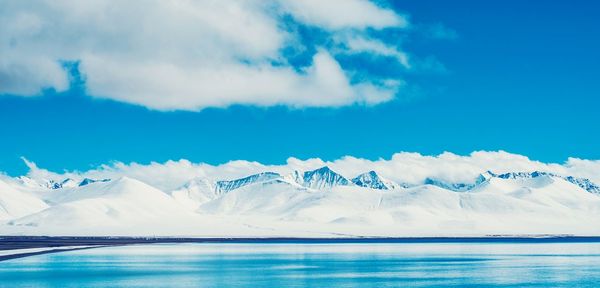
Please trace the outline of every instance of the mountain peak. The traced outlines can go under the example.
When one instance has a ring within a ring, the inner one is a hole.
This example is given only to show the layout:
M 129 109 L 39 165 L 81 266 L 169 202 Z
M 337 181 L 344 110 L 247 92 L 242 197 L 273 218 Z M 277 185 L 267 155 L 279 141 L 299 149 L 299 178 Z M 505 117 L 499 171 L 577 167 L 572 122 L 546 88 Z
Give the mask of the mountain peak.
M 361 174 L 351 180 L 355 185 L 362 187 L 366 187 L 374 189 L 385 190 L 393 189 L 395 186 L 388 181 L 384 181 L 375 171 L 371 170 L 371 171 Z
M 349 185 L 351 182 L 341 175 L 337 173 L 332 170 L 327 166 L 322 167 L 311 171 L 304 172 L 302 179 L 302 185 L 309 188 L 316 189 L 330 188 L 335 186 L 344 185 Z
M 315 172 L 324 173 L 333 172 L 335 173 L 330 167 L 326 165 L 327 166 L 323 166 L 314 170 L 311 171 Z M 307 172 L 312 172 L 310 171 L 309 171 Z
M 475 183 L 477 185 L 485 182 L 489 180 L 498 176 L 498 175 L 488 170 L 488 171 L 485 172 L 480 174 L 479 175 L 476 180 Z

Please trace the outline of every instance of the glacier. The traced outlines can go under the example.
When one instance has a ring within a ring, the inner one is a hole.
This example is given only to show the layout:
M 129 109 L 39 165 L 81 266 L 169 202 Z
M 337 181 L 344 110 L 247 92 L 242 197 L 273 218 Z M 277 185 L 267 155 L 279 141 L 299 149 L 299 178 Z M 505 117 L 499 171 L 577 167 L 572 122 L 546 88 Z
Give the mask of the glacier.
M 69 174 L 63 179 L 25 176 L 11 177 L 4 175 L 0 178 L 0 235 L 107 236 L 180 236 L 203 237 L 396 237 L 518 235 L 600 235 L 600 188 L 591 179 L 542 171 L 518 171 L 499 173 L 484 170 L 470 181 L 453 182 L 429 176 L 419 183 L 398 183 L 381 176 L 374 169 L 347 177 L 325 165 L 316 169 L 303 171 L 295 170 L 286 174 L 270 171 L 262 171 L 239 178 L 225 179 L 213 179 L 209 177 L 194 177 L 172 189 L 159 188 L 129 176 L 97 179 Z

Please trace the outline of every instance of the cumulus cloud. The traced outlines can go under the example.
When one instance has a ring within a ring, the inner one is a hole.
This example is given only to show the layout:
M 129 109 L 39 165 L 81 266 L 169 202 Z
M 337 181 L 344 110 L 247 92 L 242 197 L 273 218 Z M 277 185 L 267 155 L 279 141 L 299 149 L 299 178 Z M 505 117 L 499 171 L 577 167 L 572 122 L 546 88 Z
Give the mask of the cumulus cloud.
M 232 161 L 219 165 L 212 165 L 204 163 L 193 163 L 187 160 L 169 161 L 162 163 L 153 162 L 148 164 L 131 163 L 127 164 L 119 162 L 101 166 L 96 169 L 81 172 L 77 171 L 61 173 L 55 173 L 39 168 L 33 162 L 25 161 L 30 169 L 29 176 L 35 179 L 52 179 L 59 181 L 68 178 L 80 179 L 86 177 L 98 179 L 109 178 L 113 179 L 124 176 L 132 177 L 164 190 L 172 190 L 184 185 L 187 181 L 198 178 L 204 178 L 214 181 L 235 179 L 263 172 L 276 172 L 284 175 L 297 171 L 307 171 L 327 166 L 347 177 L 351 178 L 368 171 L 373 170 L 382 176 L 399 183 L 420 184 L 428 177 L 455 183 L 471 183 L 480 174 L 489 170 L 495 173 L 543 171 L 565 176 L 572 176 L 590 179 L 596 183 L 600 183 L 600 161 L 571 158 L 563 164 L 534 161 L 525 156 L 501 151 L 477 151 L 467 155 L 459 155 L 447 152 L 433 156 L 404 152 L 394 154 L 390 159 L 371 160 L 349 156 L 332 161 L 326 161 L 316 158 L 303 160 L 295 158 L 289 158 L 284 165 L 268 165 L 244 160 Z
M 304 1 L 281 0 L 265 1 L 117 1 L 95 0 L 85 1 L 63 0 L 25 1 L 1 1 L 0 9 L 0 94 L 37 95 L 44 89 L 63 91 L 69 88 L 68 73 L 61 63 L 77 61 L 89 95 L 122 101 L 161 110 L 199 110 L 206 107 L 224 107 L 234 104 L 243 104 L 264 106 L 285 105 L 296 107 L 333 107 L 357 103 L 374 104 L 392 100 L 402 86 L 402 79 L 352 79 L 353 71 L 341 66 L 334 54 L 361 51 L 379 55 L 396 57 L 403 65 L 408 65 L 406 53 L 398 47 L 374 38 L 368 34 L 369 29 L 404 29 L 408 24 L 406 17 L 368 0 Z M 317 29 L 329 37 L 344 34 L 354 35 L 342 51 L 321 43 L 303 43 L 297 31 L 288 28 L 287 21 Z M 309 56 L 308 66 L 293 66 L 283 51 L 291 45 L 313 45 L 314 54 Z

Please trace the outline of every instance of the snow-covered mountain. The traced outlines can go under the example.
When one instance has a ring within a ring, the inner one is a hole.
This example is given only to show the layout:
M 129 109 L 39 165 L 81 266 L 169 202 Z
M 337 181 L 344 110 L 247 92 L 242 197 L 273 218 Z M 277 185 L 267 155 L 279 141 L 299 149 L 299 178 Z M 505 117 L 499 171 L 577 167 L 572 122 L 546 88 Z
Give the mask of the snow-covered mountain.
M 331 170 L 328 166 L 324 166 L 315 170 L 309 171 L 304 172 L 301 179 L 299 179 L 299 183 L 304 186 L 309 188 L 316 189 L 327 189 L 331 188 L 335 186 L 346 185 L 350 185 L 351 182 L 343 176 Z
M 84 186 L 92 183 L 99 182 L 107 182 L 111 180 L 109 179 L 97 179 L 85 178 L 80 182 L 79 182 L 78 186 Z M 63 186 L 64 188 L 64 185 Z
M 61 180 L 49 179 L 33 179 L 29 177 L 25 176 L 17 176 L 17 181 L 21 183 L 25 186 L 31 188 L 43 188 L 54 189 L 73 188 L 79 186 L 84 186 L 92 183 L 99 182 L 107 182 L 111 179 L 94 179 L 85 177 L 79 180 L 71 178 L 65 178 Z
M 445 181 L 432 178 L 426 178 L 424 182 L 425 185 L 431 185 L 440 187 L 449 190 L 457 192 L 462 192 L 467 191 L 475 187 L 477 183 L 457 183 L 445 182 Z
M 70 178 L 66 178 L 62 180 L 46 179 L 33 179 L 29 177 L 25 176 L 21 176 L 17 178 L 17 181 L 23 184 L 24 186 L 32 188 L 41 188 L 54 189 L 69 188 L 76 187 L 79 183 L 75 180 Z
M 518 180 L 539 178 L 540 177 L 548 177 L 559 178 L 576 185 L 585 190 L 591 193 L 600 194 L 600 187 L 588 179 L 569 176 L 563 176 L 551 173 L 538 171 L 528 172 L 512 172 L 500 174 L 496 174 L 490 171 L 481 174 L 473 181 L 469 183 L 456 183 L 430 178 L 426 178 L 424 182 L 425 185 L 432 185 L 458 192 L 469 191 L 484 182 L 488 181 L 493 178 L 508 179 Z
M 191 210 L 196 210 L 200 205 L 216 198 L 218 195 L 213 183 L 206 179 L 199 178 L 191 180 L 181 187 L 169 193 L 178 203 Z
M 241 187 L 258 182 L 269 180 L 282 177 L 278 174 L 273 172 L 265 172 L 252 175 L 239 179 L 227 181 L 220 181 L 216 182 L 216 186 L 215 187 L 217 194 L 222 194 Z
M 398 185 L 388 180 L 382 178 L 374 171 L 369 171 L 369 172 L 361 174 L 351 180 L 351 182 L 358 186 L 376 189 L 384 190 L 395 189 Z
M 456 183 L 430 177 L 419 183 L 399 184 L 381 177 L 376 171 L 369 171 L 349 179 L 326 166 L 315 170 L 297 171 L 284 175 L 274 172 L 263 172 L 236 179 L 192 178 L 175 189 L 164 191 L 138 180 L 128 177 L 98 180 L 83 177 L 79 180 L 57 181 L 62 186 L 45 185 L 51 181 L 26 177 L 8 178 L 0 182 L 0 235 L 50 235 L 117 235 L 264 236 L 340 237 L 345 236 L 445 236 L 503 234 L 561 234 L 600 235 L 600 188 L 588 179 L 539 171 L 501 173 L 485 172 L 469 181 Z
M 513 172 L 497 175 L 493 173 L 488 171 L 487 173 L 493 177 L 497 177 L 503 179 L 525 179 L 543 177 L 547 176 L 549 177 L 560 178 L 565 180 L 582 188 L 591 193 L 600 194 L 600 187 L 594 183 L 592 183 L 589 179 L 573 177 L 574 176 L 563 176 L 551 173 L 538 171 L 530 172 Z
M 35 196 L 35 195 L 25 191 L 20 191 L 14 188 L 4 181 L 0 180 L 0 221 L 13 219 L 25 216 L 40 211 L 49 207 L 45 202 Z

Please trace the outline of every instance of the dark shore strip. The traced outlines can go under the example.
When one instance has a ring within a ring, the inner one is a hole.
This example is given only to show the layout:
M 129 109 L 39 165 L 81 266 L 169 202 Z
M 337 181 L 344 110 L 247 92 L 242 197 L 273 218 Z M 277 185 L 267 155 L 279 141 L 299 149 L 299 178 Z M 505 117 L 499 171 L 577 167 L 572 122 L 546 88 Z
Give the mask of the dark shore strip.
M 0 256 L 0 262 L 13 259 L 21 258 L 38 255 L 45 254 L 63 252 L 70 251 L 83 250 L 97 248 L 106 247 L 108 246 L 93 246 L 89 247 L 72 248 L 64 249 L 58 248 L 54 249 L 35 252 L 21 253 L 8 255 L 4 255 Z
M 392 237 L 388 238 L 382 237 L 308 238 L 284 237 L 256 238 L 236 238 L 232 237 L 206 238 L 184 237 L 101 237 L 35 236 L 0 236 L 0 250 L 55 247 L 74 246 L 108 246 L 138 244 L 179 243 L 267 243 L 300 244 L 313 243 L 317 244 L 356 243 L 573 243 L 600 242 L 600 236 L 543 235 L 527 236 L 513 236 L 491 235 L 484 237 Z
M 408 243 L 512 243 L 516 244 L 529 243 L 600 243 L 600 236 L 541 235 L 529 236 L 513 236 L 492 235 L 483 237 L 381 237 L 327 238 L 306 238 L 284 237 L 260 238 L 205 238 L 183 237 L 79 237 L 57 236 L 0 236 L 0 250 L 8 250 L 38 248 L 56 248 L 42 251 L 22 253 L 0 256 L 0 261 L 44 254 L 96 248 L 137 244 L 166 244 L 189 243 L 246 243 L 297 244 L 347 244 Z M 60 249 L 69 246 L 87 246 L 89 247 L 68 248 Z

